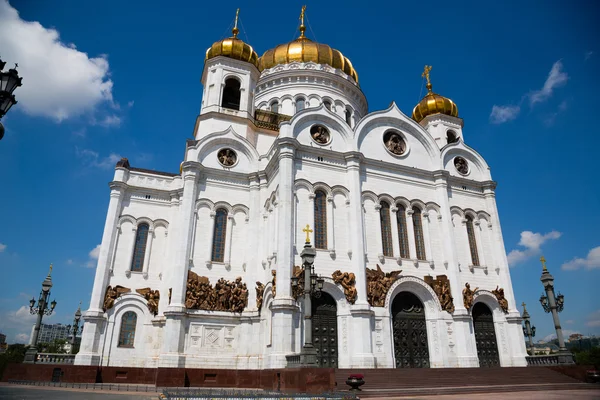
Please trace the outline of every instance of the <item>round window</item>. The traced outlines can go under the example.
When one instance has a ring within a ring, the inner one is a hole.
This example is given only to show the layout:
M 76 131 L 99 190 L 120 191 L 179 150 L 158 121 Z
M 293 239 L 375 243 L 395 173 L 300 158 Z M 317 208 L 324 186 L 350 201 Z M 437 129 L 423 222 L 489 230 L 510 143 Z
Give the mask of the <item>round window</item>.
M 407 146 L 405 141 L 399 133 L 393 131 L 389 131 L 384 134 L 383 139 L 384 144 L 389 152 L 395 155 L 402 155 L 406 152 Z
M 318 144 L 323 145 L 327 145 L 331 140 L 331 136 L 327 128 L 321 125 L 315 125 L 311 127 L 310 132 L 312 139 Z
M 467 175 L 469 171 L 469 169 L 468 162 L 462 157 L 459 156 L 454 158 L 454 165 L 456 169 L 459 173 L 463 175 Z
M 231 167 L 235 165 L 237 161 L 237 155 L 235 151 L 229 148 L 225 148 L 220 150 L 217 154 L 217 157 L 220 164 L 226 167 Z

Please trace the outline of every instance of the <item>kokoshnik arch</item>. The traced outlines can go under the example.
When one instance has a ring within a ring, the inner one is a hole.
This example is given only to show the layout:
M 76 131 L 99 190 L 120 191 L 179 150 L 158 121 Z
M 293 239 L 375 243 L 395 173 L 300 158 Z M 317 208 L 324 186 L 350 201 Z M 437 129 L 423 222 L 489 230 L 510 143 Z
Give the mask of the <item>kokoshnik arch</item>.
M 516 308 L 495 199 L 496 184 L 484 159 L 467 144 L 456 104 L 432 91 L 429 66 L 424 71 L 428 92 L 408 117 L 393 103 L 388 109 L 369 113 L 356 70 L 342 52 L 307 39 L 302 21 L 299 38 L 266 51 L 261 57 L 238 37 L 237 20 L 232 37 L 214 43 L 207 51 L 202 78 L 204 90 L 192 140 L 187 140 L 179 174 L 135 168 L 124 158 L 116 165 L 92 295 L 76 364 L 109 366 L 265 369 L 286 367 L 289 357 L 300 353 L 303 342 L 303 305 L 290 281 L 299 268 L 306 223 L 311 224 L 310 239 L 316 249 L 315 271 L 325 278 L 322 297 L 313 303 L 313 326 L 320 365 L 344 368 L 526 366 L 526 351 L 519 313 Z

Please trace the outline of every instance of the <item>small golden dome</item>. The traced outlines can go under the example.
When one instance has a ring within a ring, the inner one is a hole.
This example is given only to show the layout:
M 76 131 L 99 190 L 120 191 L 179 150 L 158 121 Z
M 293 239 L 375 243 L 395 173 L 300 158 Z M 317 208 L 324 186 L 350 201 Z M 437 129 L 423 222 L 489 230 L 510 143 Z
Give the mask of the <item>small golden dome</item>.
M 427 86 L 428 92 L 426 96 L 417 104 L 413 110 L 412 117 L 416 122 L 422 121 L 426 116 L 440 113 L 443 114 L 454 117 L 458 117 L 458 109 L 456 104 L 450 99 L 437 94 L 433 92 L 429 77 L 430 66 L 426 66 L 423 75 L 427 80 Z
M 251 63 L 258 68 L 258 55 L 250 45 L 237 38 L 239 30 L 237 27 L 239 8 L 236 13 L 236 18 L 234 27 L 232 31 L 233 36 L 216 42 L 209 48 L 207 49 L 206 53 L 205 62 L 208 60 L 218 56 L 223 56 Z

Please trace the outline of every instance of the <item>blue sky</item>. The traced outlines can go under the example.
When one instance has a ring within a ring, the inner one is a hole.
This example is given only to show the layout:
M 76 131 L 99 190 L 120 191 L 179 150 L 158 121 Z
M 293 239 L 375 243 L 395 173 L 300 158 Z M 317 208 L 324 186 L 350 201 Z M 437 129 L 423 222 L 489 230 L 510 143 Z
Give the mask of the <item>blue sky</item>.
M 0 0 L 0 54 L 5 62 L 19 62 L 24 85 L 15 92 L 18 102 L 3 120 L 7 132 L 0 144 L 0 275 L 0 330 L 8 335 L 9 342 L 26 340 L 33 321 L 24 307 L 33 295 L 36 299 L 50 262 L 54 262 L 53 295 L 59 304 L 49 322 L 70 322 L 80 300 L 87 309 L 95 270 L 94 254 L 101 239 L 114 163 L 121 155 L 129 158 L 133 166 L 176 172 L 201 105 L 201 77 L 205 50 L 215 41 L 229 35 L 236 7 L 241 7 L 241 36 L 260 53 L 295 38 L 301 1 L 272 1 L 227 3 L 170 1 L 106 2 Z M 600 130 L 597 125 L 600 59 L 598 5 L 591 1 L 550 1 L 448 2 L 390 2 L 307 2 L 308 36 L 342 51 L 353 62 L 372 111 L 386 108 L 393 100 L 408 115 L 425 90 L 420 75 L 425 64 L 434 65 L 431 74 L 434 91 L 454 99 L 465 122 L 465 142 L 485 156 L 498 183 L 497 198 L 506 247 L 512 261 L 511 275 L 518 303 L 525 301 L 540 339 L 554 331 L 550 317 L 542 311 L 539 256 L 543 253 L 567 304 L 561 316 L 564 330 L 600 335 L 600 304 L 595 293 L 600 276 L 600 205 L 597 173 Z

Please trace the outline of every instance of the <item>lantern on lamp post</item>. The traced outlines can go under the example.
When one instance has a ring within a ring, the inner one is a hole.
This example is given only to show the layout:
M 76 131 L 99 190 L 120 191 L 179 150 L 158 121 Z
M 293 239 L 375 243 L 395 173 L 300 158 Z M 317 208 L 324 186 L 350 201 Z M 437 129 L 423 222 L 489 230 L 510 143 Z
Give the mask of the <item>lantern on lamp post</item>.
M 15 63 L 15 67 L 7 71 L 3 71 L 4 67 L 7 64 L 0 59 L 0 119 L 6 114 L 13 105 L 17 103 L 16 99 L 13 93 L 16 88 L 22 85 L 22 78 L 18 76 L 18 71 L 15 69 L 19 66 Z M 5 129 L 0 121 L 0 139 L 3 138 Z
M 36 324 L 35 325 L 31 342 L 31 346 L 27 350 L 25 356 L 24 363 L 34 363 L 37 355 L 37 342 L 42 321 L 44 315 L 51 315 L 57 304 L 58 303 L 54 300 L 48 305 L 48 299 L 50 296 L 50 290 L 52 286 L 51 271 L 52 273 L 52 265 L 51 263 L 48 275 L 42 283 L 42 288 L 36 305 L 35 297 L 30 300 L 30 313 L 37 316 Z

